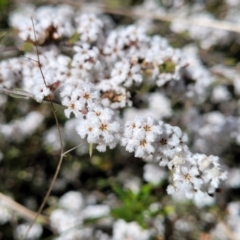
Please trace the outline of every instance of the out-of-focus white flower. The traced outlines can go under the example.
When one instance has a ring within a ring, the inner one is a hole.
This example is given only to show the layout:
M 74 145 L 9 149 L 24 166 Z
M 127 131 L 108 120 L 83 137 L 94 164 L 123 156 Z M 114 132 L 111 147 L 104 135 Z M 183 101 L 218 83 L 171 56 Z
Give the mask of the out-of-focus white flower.
M 40 224 L 36 224 L 36 222 L 31 228 L 27 235 L 26 239 L 29 240 L 39 239 L 42 234 L 43 230 L 42 226 Z M 25 235 L 27 231 L 30 226 L 30 224 L 24 223 L 25 224 L 21 224 L 16 227 L 15 236 L 16 234 L 16 239 L 22 239 Z
M 238 0 L 226 0 L 226 2 L 230 7 L 234 7 L 239 5 L 239 4 Z
M 159 92 L 157 92 L 149 94 L 149 107 L 152 112 L 155 113 L 153 117 L 160 120 L 163 118 L 167 117 L 171 117 L 172 113 L 172 110 L 170 101 L 166 96 Z
M 220 86 L 216 86 L 213 90 L 212 99 L 213 101 L 218 103 L 219 102 L 228 101 L 230 98 L 230 94 L 226 87 L 224 86 L 218 85 Z
M 83 206 L 83 197 L 81 193 L 79 192 L 73 191 L 69 191 L 59 198 L 59 206 L 71 211 L 76 211 L 80 210 Z
M 20 142 L 24 140 L 24 137 L 31 135 L 34 131 L 40 127 L 44 119 L 44 116 L 40 113 L 36 111 L 31 111 L 33 112 L 28 113 L 24 118 L 17 120 L 7 124 L 0 124 L 0 132 L 7 138 L 12 140 L 13 141 L 18 141 Z
M 132 191 L 132 192 L 136 194 L 140 191 L 141 183 L 141 179 L 132 174 L 131 172 L 127 170 L 124 170 L 120 172 L 117 177 L 119 181 L 123 184 L 124 188 L 124 189 L 128 189 Z
M 162 168 L 155 164 L 153 164 L 147 163 L 149 164 L 145 164 L 144 168 L 144 172 L 143 176 L 144 180 L 155 185 L 159 184 L 161 181 L 167 177 L 167 175 L 166 171 Z
M 111 81 L 118 85 L 122 85 L 121 84 L 126 87 L 131 87 L 134 83 L 138 85 L 142 82 L 141 68 L 139 64 L 136 63 L 132 64 L 131 62 L 124 60 L 126 61 L 118 62 L 116 63 L 111 73 Z
M 35 75 L 33 79 L 34 84 L 32 88 L 32 92 L 36 101 L 41 102 L 46 97 L 50 97 L 51 100 L 52 98 L 52 91 L 53 91 L 58 87 L 59 83 L 60 82 L 56 80 L 54 71 L 49 70 L 43 72 L 43 77 L 42 75 L 40 71 L 40 69 Z
M 228 42 L 229 37 L 229 33 L 227 31 L 220 29 L 210 29 L 204 26 L 200 26 L 183 24 L 177 21 L 173 21 L 171 25 L 171 29 L 175 32 L 187 32 L 191 38 L 192 38 L 199 41 L 201 45 L 202 48 L 207 49 L 214 45 L 223 43 Z M 189 17 L 196 18 L 204 22 L 213 20 L 214 18 L 215 17 L 208 12 L 200 12 L 195 10 L 197 12 L 194 12 L 194 9 L 193 7 L 190 12 L 190 15 L 188 10 L 188 12 L 184 13 L 184 14 L 186 18 L 186 13 L 187 14 L 191 16 L 187 16 Z
M 179 219 L 175 221 L 174 226 L 175 229 L 180 232 L 191 232 L 193 229 L 193 225 L 191 221 L 187 221 L 183 219 Z
M 236 201 L 234 202 L 230 202 L 227 207 L 228 213 L 229 211 L 229 216 L 227 218 L 227 222 L 229 226 L 230 226 L 233 233 L 234 239 L 238 240 L 240 235 L 239 236 L 240 232 L 239 228 L 240 220 L 240 213 L 239 215 L 240 209 L 240 202 Z
M 63 232 L 61 233 L 59 237 L 53 239 L 56 240 L 74 240 L 91 239 L 93 237 L 94 233 L 93 234 L 93 229 L 89 227 L 85 227 L 80 229 L 78 228 L 74 228 L 69 231 Z
M 147 230 L 143 230 L 136 222 L 132 222 L 128 223 L 123 220 L 119 220 L 115 222 L 113 226 L 113 235 L 112 239 L 115 240 L 131 239 L 132 240 L 146 240 L 150 239 L 150 234 Z
M 79 33 L 81 41 L 86 42 L 95 42 L 98 38 L 101 32 L 103 25 L 102 21 L 95 15 L 93 14 L 81 14 L 81 15 L 75 18 L 75 19 L 77 26 L 77 32 Z
M 210 234 L 212 239 L 224 240 L 228 239 L 228 233 L 226 229 L 225 223 L 221 222 L 219 222 L 216 226 L 211 232 Z M 234 238 L 234 240 L 238 240 L 240 238 Z
M 0 199 L 0 225 L 4 224 L 9 221 L 10 221 L 11 217 L 11 213 L 10 211 Z
M 28 18 L 26 18 L 20 22 L 18 26 L 19 32 L 19 37 L 23 39 L 25 41 L 30 41 L 35 43 L 40 43 L 40 44 L 44 42 L 46 36 L 44 30 L 40 24 L 34 19 Z
M 81 215 L 77 212 L 72 212 L 65 210 L 61 209 L 57 209 L 53 211 L 52 212 L 50 216 L 50 221 L 51 227 L 59 233 L 63 233 L 63 232 L 71 230 L 75 228 L 77 228 L 82 225 L 82 219 Z
M 109 215 L 110 211 L 110 207 L 107 205 L 88 205 L 90 206 L 86 206 L 81 213 L 82 214 L 84 219 L 97 218 L 103 217 Z
M 59 135 L 58 128 L 55 126 L 51 128 L 44 133 L 43 140 L 45 146 L 48 147 L 52 148 L 55 151 L 60 150 L 62 146 L 61 145 Z M 65 145 L 64 136 L 62 136 L 62 142 L 63 146 Z
M 240 169 L 236 168 L 235 168 L 228 170 L 228 177 L 226 181 L 226 185 L 231 188 L 239 188 L 240 186 Z

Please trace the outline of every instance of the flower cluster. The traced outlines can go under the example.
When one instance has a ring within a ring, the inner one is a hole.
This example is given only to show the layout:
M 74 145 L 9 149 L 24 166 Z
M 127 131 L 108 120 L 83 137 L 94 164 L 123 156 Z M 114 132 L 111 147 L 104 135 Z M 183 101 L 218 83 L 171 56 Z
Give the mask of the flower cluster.
M 219 185 L 219 180 L 225 180 L 227 176 L 227 172 L 221 172 L 220 169 L 219 158 L 215 156 L 211 156 L 207 157 L 206 155 L 202 154 L 197 154 L 182 156 L 180 154 L 174 157 L 173 162 L 174 163 L 172 171 L 173 173 L 173 183 L 167 187 L 167 191 L 170 195 L 177 191 L 184 191 L 187 198 L 195 198 L 195 201 L 200 203 L 205 198 L 207 194 L 213 196 L 216 190 Z
M 106 151 L 106 147 L 109 146 L 110 148 L 114 148 L 120 140 L 121 132 L 120 124 L 114 113 L 111 109 L 107 108 L 96 107 L 93 111 L 89 111 L 86 115 L 84 119 L 80 121 L 76 128 L 76 129 L 78 133 L 82 138 L 86 137 L 88 142 L 91 144 L 93 143 L 98 145 L 96 148 L 100 151 Z
M 196 198 L 199 202 L 205 193 L 213 195 L 216 189 L 219 185 L 219 180 L 226 180 L 227 173 L 220 170 L 219 158 L 214 156 L 207 156 L 203 154 L 192 154 L 189 150 L 186 144 L 187 142 L 187 136 L 181 132 L 181 131 L 178 127 L 174 127 L 161 121 L 157 122 L 149 117 L 147 119 L 136 117 L 134 121 L 130 121 L 125 124 L 125 128 L 122 140 L 122 145 L 125 146 L 127 151 L 134 152 L 136 157 L 148 158 L 151 157 L 156 160 L 160 160 L 160 166 L 167 166 L 172 173 L 173 179 L 173 183 L 169 186 L 167 190 L 169 194 L 179 191 L 183 191 L 188 198 Z
M 186 134 L 183 134 L 179 127 L 174 127 L 161 121 L 158 122 L 150 117 L 144 118 L 136 117 L 133 121 L 129 121 L 125 123 L 123 136 L 122 141 L 122 145 L 125 146 L 127 151 L 135 153 L 135 157 L 147 158 L 150 156 L 160 161 L 161 166 L 165 166 L 168 164 L 168 160 L 173 158 L 177 154 L 182 151 L 187 150 L 187 138 Z

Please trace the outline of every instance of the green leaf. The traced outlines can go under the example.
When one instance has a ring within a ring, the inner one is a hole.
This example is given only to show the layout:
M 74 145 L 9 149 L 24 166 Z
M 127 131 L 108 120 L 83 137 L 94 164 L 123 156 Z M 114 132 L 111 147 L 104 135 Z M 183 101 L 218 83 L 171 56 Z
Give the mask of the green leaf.
M 89 146 L 89 154 L 91 158 L 93 151 L 93 143 L 90 143 Z
M 9 2 L 9 0 L 0 0 L 0 10 L 2 10 L 6 8 Z
M 69 43 L 72 44 L 77 43 L 75 42 L 79 41 L 80 36 L 79 33 L 75 32 L 69 40 Z
M 166 60 L 164 63 L 159 66 L 160 73 L 174 73 L 175 71 L 176 64 L 174 63 L 170 60 Z
M 1 32 L 0 35 L 0 42 L 2 39 L 6 34 L 6 32 Z
M 33 43 L 29 42 L 24 42 L 23 46 L 22 47 L 23 51 L 26 52 L 32 52 L 34 48 L 35 47 Z
M 126 195 L 123 189 L 122 187 L 121 189 L 121 187 L 117 185 L 113 185 L 113 190 L 118 196 L 119 194 L 119 196 L 121 200 L 124 200 Z

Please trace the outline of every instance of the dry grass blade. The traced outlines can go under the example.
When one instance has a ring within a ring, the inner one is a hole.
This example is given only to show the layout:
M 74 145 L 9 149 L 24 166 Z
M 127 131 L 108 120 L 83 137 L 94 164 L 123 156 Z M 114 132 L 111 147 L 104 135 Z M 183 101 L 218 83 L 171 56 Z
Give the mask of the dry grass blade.
M 12 199 L 8 197 L 2 193 L 0 193 L 0 200 L 5 206 L 13 211 L 14 211 L 19 215 L 20 215 L 24 218 L 28 219 L 29 220 L 33 220 L 35 217 L 36 213 L 28 209 L 22 205 L 18 203 Z M 41 214 L 40 213 L 37 219 L 36 218 L 37 222 L 38 222 L 42 224 L 47 225 L 49 224 L 49 220 L 48 217 Z
M 95 4 L 93 10 L 94 13 L 96 11 L 96 7 L 102 10 L 102 12 L 117 15 L 125 16 L 133 18 L 146 18 L 150 19 L 163 21 L 168 22 L 177 22 L 183 24 L 190 25 L 194 25 L 216 29 L 230 31 L 240 33 L 240 25 L 236 23 L 230 23 L 232 22 L 211 19 L 199 18 L 193 18 L 189 17 L 182 18 L 176 17 L 176 14 L 171 14 L 155 13 L 148 11 L 145 10 L 147 9 L 139 10 L 135 10 L 134 8 L 130 9 L 122 8 L 118 8 L 110 7 L 106 5 L 102 4 Z M 72 5 L 72 6 L 79 7 L 84 7 L 84 4 L 80 2 L 71 0 L 62 0 L 64 1 L 59 1 L 59 2 Z M 88 10 L 91 10 L 89 6 L 88 5 Z M 48 2 L 55 2 L 53 1 L 45 1 Z

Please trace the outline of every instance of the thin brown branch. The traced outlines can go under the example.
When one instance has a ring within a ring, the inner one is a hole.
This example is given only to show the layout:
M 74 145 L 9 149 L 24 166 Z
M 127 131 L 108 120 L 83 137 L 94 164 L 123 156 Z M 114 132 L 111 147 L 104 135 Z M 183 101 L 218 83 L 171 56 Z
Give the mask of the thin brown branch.
M 36 51 L 37 55 L 37 61 L 39 69 L 41 73 L 41 75 L 43 79 L 45 86 L 47 87 L 46 81 L 42 70 L 41 65 L 39 54 L 39 51 L 37 45 L 35 44 Z M 34 24 L 32 16 L 31 19 L 33 27 L 35 42 L 37 42 L 35 27 Z
M 52 100 L 50 98 L 50 103 L 52 108 L 58 131 L 59 139 L 61 147 L 61 155 L 57 165 L 57 167 L 52 180 L 49 187 L 47 192 L 35 216 L 35 217 L 27 230 L 23 238 L 25 240 L 26 240 L 28 234 L 31 228 L 36 221 L 38 217 L 41 213 L 43 209 L 46 204 L 47 200 L 49 197 L 57 178 L 61 168 L 63 160 L 64 154 L 63 145 L 63 141 L 59 124 L 58 119 L 56 115 L 56 111 L 53 104 Z M 44 75 L 42 71 L 39 55 L 39 52 L 37 47 L 35 44 L 36 49 L 38 62 L 38 66 L 40 70 L 41 74 L 45 84 L 47 87 Z M 36 41 L 36 34 L 33 19 L 31 19 L 32 21 L 35 39 L 35 43 Z

